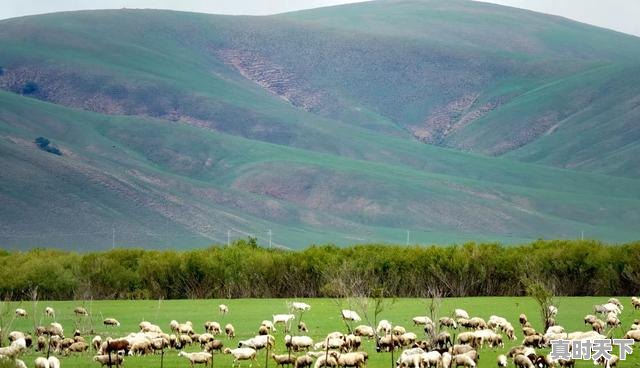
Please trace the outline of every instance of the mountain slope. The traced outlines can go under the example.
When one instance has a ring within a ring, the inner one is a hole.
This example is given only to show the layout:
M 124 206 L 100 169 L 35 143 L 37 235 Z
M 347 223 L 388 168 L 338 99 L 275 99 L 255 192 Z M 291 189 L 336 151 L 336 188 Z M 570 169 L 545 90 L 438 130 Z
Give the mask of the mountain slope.
M 262 17 L 235 17 L 151 10 L 118 10 L 59 13 L 0 21 L 0 142 L 0 199 L 0 243 L 13 247 L 47 245 L 105 247 L 113 243 L 156 247 L 204 245 L 254 233 L 264 245 L 271 230 L 275 244 L 294 248 L 317 242 L 404 241 L 409 229 L 411 241 L 447 243 L 472 239 L 514 242 L 541 237 L 570 238 L 581 235 L 619 242 L 639 238 L 640 165 L 636 159 L 638 129 L 637 61 L 640 54 L 638 39 L 558 18 L 493 5 L 463 1 L 379 1 Z M 35 138 L 44 136 L 63 152 L 61 157 L 37 148 Z

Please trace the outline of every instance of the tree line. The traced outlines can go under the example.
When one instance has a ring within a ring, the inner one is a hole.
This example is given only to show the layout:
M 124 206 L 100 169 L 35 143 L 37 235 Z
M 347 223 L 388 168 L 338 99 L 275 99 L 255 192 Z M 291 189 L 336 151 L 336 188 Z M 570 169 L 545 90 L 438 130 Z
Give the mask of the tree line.
M 117 249 L 101 252 L 80 253 L 49 249 L 35 249 L 23 252 L 0 251 L 0 298 L 29 300 L 36 289 L 39 299 L 61 300 L 72 299 L 141 299 L 276 297 L 348 297 L 354 294 L 365 296 L 382 291 L 386 297 L 430 297 L 435 293 L 439 296 L 511 296 L 526 295 L 526 283 L 532 280 L 543 283 L 557 295 L 635 295 L 640 287 L 640 242 L 612 245 L 594 241 L 563 240 L 539 241 L 517 246 L 469 243 L 455 246 L 400 246 L 373 244 L 341 248 L 333 245 L 311 246 L 303 250 L 295 251 L 261 248 L 252 239 L 235 241 L 232 245 L 182 251 L 167 250 Z

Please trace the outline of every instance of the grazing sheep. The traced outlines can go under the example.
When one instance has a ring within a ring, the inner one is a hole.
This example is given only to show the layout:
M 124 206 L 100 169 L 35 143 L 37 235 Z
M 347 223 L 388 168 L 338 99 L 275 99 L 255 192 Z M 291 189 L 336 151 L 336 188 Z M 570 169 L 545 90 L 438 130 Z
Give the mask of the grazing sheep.
M 438 367 L 438 366 L 441 361 L 441 353 L 437 351 L 429 351 L 431 352 L 427 352 L 420 354 L 420 357 L 422 365 L 428 368 L 433 368 Z
M 526 336 L 522 344 L 526 347 L 542 348 L 545 345 L 543 336 L 539 335 L 533 335 L 529 336 Z
M 399 346 L 399 344 L 398 337 L 393 335 L 385 335 L 380 337 L 377 341 L 376 346 L 376 350 L 377 352 L 386 351 L 388 352 L 392 350 L 396 350 L 394 349 Z
M 456 309 L 455 308 L 454 313 L 455 318 L 461 318 L 468 319 L 470 318 L 468 313 L 465 310 L 461 309 Z
M 67 355 L 73 353 L 82 353 L 88 350 L 89 346 L 84 342 L 73 342 L 66 350 Z
M 269 331 L 277 332 L 276 331 L 275 326 L 273 322 L 269 320 L 264 320 L 261 322 L 261 326 L 264 326 Z
M 43 352 L 46 348 L 46 338 L 45 340 L 44 336 L 38 336 L 36 346 L 36 351 Z
M 214 351 L 222 352 L 223 344 L 224 343 L 220 340 L 212 340 L 207 343 L 203 348 L 204 351 L 211 353 Z
M 311 308 L 312 307 L 308 304 L 303 302 L 293 302 L 291 305 L 294 310 L 301 311 L 309 311 Z
M 124 357 L 118 354 L 110 355 L 105 354 L 103 355 L 97 355 L 93 357 L 93 360 L 97 362 L 102 366 L 108 366 L 110 364 L 120 368 L 124 361 Z
M 470 345 L 462 344 L 456 344 L 450 348 L 450 353 L 452 353 L 454 355 L 463 354 L 469 351 L 474 350 Z
M 399 336 L 399 341 L 402 347 L 403 346 L 407 346 L 411 345 L 415 343 L 417 339 L 417 335 L 415 333 L 411 332 L 407 332 Z
M 352 352 L 346 353 L 341 354 L 336 352 L 334 356 L 335 356 L 337 360 L 338 366 L 343 367 L 363 367 L 366 363 L 367 358 L 366 353 L 362 352 Z
M 522 330 L 525 337 L 527 336 L 531 336 L 537 334 L 537 331 L 536 333 L 535 329 L 528 327 L 523 327 Z
M 634 296 L 630 298 L 632 299 L 631 300 L 632 306 L 636 309 L 640 308 L 640 298 Z
M 446 352 L 442 353 L 441 360 L 441 364 L 442 368 L 451 368 L 452 356 L 449 352 L 444 351 Z
M 505 333 L 510 340 L 516 340 L 516 337 L 514 327 L 510 324 L 512 323 L 507 323 L 503 328 L 504 333 Z
M 37 357 L 34 362 L 35 368 L 49 368 L 49 361 L 46 359 L 48 358 L 41 357 Z
M 500 354 L 497 358 L 497 366 L 501 368 L 506 368 L 508 364 L 507 359 L 507 358 L 504 354 Z
M 601 356 L 598 360 L 594 361 L 594 365 L 597 364 L 602 365 L 606 368 L 618 367 L 617 366 L 619 361 L 619 357 L 616 355 L 612 354 L 610 358 L 605 360 L 605 358 Z
M 94 349 L 95 350 L 97 351 L 101 345 L 102 344 L 102 340 L 101 336 L 97 335 L 92 339 L 92 343 L 91 344 Z
M 452 344 L 451 335 L 447 332 L 441 332 L 436 336 L 435 340 L 435 344 L 438 349 L 445 349 L 449 346 L 450 346 L 454 345 Z
M 457 367 L 462 366 L 466 368 L 475 368 L 476 364 L 473 359 L 469 356 L 465 354 L 460 354 L 452 356 L 452 363 L 454 367 Z
M 342 351 L 345 352 L 350 352 L 357 351 L 360 347 L 362 343 L 361 337 L 351 334 L 350 334 L 345 337 L 345 343 L 342 347 Z
M 287 335 L 284 337 L 285 345 L 288 349 L 292 349 L 294 351 L 307 350 L 307 352 L 312 345 L 313 347 L 313 341 L 310 337 L 306 336 L 295 336 Z
M 624 306 L 623 305 L 620 301 L 620 300 L 614 297 L 610 298 L 609 297 L 608 303 L 615 304 L 620 310 L 624 310 Z
M 623 338 L 626 339 L 632 339 L 635 341 L 640 341 L 640 330 L 630 330 L 625 334 Z
M 207 321 L 204 323 L 204 327 L 205 331 L 214 335 L 217 335 L 221 333 L 221 327 L 219 323 L 215 321 Z M 176 323 L 172 323 L 177 321 L 172 321 L 171 327 L 172 331 L 179 329 L 180 325 Z
M 597 319 L 597 317 L 593 315 L 589 314 L 584 317 L 584 324 L 593 324 Z
M 603 314 L 615 313 L 617 315 L 621 314 L 621 310 L 616 304 L 612 303 L 605 303 L 607 304 L 599 305 L 595 305 L 594 308 L 594 312 L 598 313 Z
M 182 351 L 178 352 L 178 356 L 182 356 L 187 358 L 189 360 L 190 364 L 192 367 L 196 364 L 202 364 L 209 365 L 212 359 L 212 354 L 205 352 L 197 352 L 189 353 Z
M 558 312 L 558 308 L 556 306 L 550 305 L 548 308 L 549 314 L 551 317 L 555 317 L 556 316 Z
M 414 324 L 414 326 L 420 325 L 424 325 L 433 324 L 433 321 L 427 316 L 415 316 L 417 317 L 413 317 L 412 320 Z
M 523 326 L 528 322 L 528 321 L 527 317 L 523 312 L 519 317 L 519 321 L 522 327 Z
M 448 327 L 456 329 L 458 324 L 457 323 L 453 318 L 447 317 L 443 317 L 439 319 L 439 323 L 441 327 Z
M 308 329 L 306 324 L 302 321 L 300 321 L 297 326 L 299 332 L 308 332 Z
M 83 307 L 79 307 L 74 308 L 74 314 L 77 316 L 88 316 L 88 311 Z
M 209 342 L 214 340 L 215 338 L 212 334 L 208 333 L 205 333 L 201 335 L 197 339 L 200 344 L 202 348 L 203 347 Z
M 338 366 L 338 362 L 335 355 L 335 352 L 328 353 L 330 354 L 323 353 L 319 356 L 318 357 L 315 363 L 314 368 L 329 367 L 336 367 Z
M 257 353 L 255 349 L 247 347 L 240 348 L 232 349 L 226 348 L 224 351 L 225 354 L 230 354 L 234 356 L 233 365 L 234 366 L 238 363 L 243 360 L 247 360 L 254 361 L 257 363 L 256 356 Z
M 180 346 L 184 347 L 192 344 L 193 342 L 192 338 L 188 335 L 186 334 L 182 334 L 178 336 L 178 340 L 180 344 Z
M 469 323 L 471 324 L 472 328 L 477 329 L 486 329 L 489 327 L 488 326 L 485 320 L 479 317 L 471 317 L 473 318 L 469 319 Z
M 28 314 L 26 310 L 21 308 L 17 308 L 15 311 L 15 313 L 16 317 L 20 318 L 24 318 L 28 317 Z
M 606 324 L 609 326 L 614 327 L 619 327 L 621 326 L 621 322 L 617 317 L 617 316 L 612 314 L 607 316 Z
M 44 311 L 45 316 L 49 317 L 53 317 L 55 316 L 55 312 L 53 308 L 51 307 L 46 307 Z
M 377 333 L 379 334 L 384 333 L 382 334 L 387 334 L 391 333 L 392 327 L 391 323 L 387 320 L 383 319 L 384 320 L 379 321 L 378 325 L 376 329 Z
M 19 359 L 15 359 L 14 362 L 14 367 L 17 368 L 27 368 L 27 367 L 23 360 Z
M 162 331 L 160 327 L 156 325 L 146 321 L 142 321 L 139 325 L 141 332 L 150 333 L 162 333 Z
M 530 358 L 524 355 L 520 354 L 516 355 L 513 359 L 514 365 L 518 368 L 532 368 L 535 366 L 534 365 Z
M 107 318 L 103 320 L 103 324 L 106 326 L 111 326 L 120 327 L 120 322 L 117 320 L 113 318 Z
M 61 366 L 60 361 L 57 357 L 53 356 L 49 356 L 47 360 L 48 360 L 49 364 L 49 368 L 60 368 Z
M 457 339 L 458 343 L 463 344 L 472 345 L 470 346 L 475 346 L 476 341 L 476 337 L 475 333 L 471 332 L 461 332 L 457 337 Z
M 371 338 L 375 336 L 375 332 L 373 328 L 371 326 L 363 325 L 359 325 L 354 329 L 354 333 L 356 336 L 367 337 Z
M 358 322 L 362 320 L 361 319 L 357 312 L 350 310 L 342 310 L 341 313 L 342 319 L 349 321 L 354 321 Z
M 269 330 L 267 326 L 263 325 L 261 325 L 258 330 L 258 335 L 267 335 L 269 334 Z
M 128 340 L 124 339 L 111 339 L 109 336 L 106 340 L 105 344 L 102 344 L 106 347 L 101 353 L 108 353 L 113 352 L 124 351 L 124 355 L 128 354 L 130 348 L 130 344 Z
M 235 337 L 235 329 L 233 325 L 229 323 L 225 325 L 225 332 L 227 336 L 227 338 L 232 339 L 236 338 Z
M 313 363 L 313 359 L 306 355 L 301 356 L 297 357 L 294 363 L 294 368 L 310 368 Z
M 271 356 L 278 366 L 284 367 L 286 365 L 293 365 L 295 362 L 297 357 L 295 355 L 285 354 L 275 355 L 277 354 L 272 354 Z
M 263 349 L 267 346 L 272 347 L 274 346 L 275 340 L 273 336 L 269 335 L 259 335 L 247 340 L 243 340 L 239 341 L 238 348 L 247 347 L 257 350 Z
M 137 341 L 132 344 L 131 345 L 131 349 L 130 347 L 129 354 L 130 356 L 139 355 L 144 355 L 152 353 L 152 349 L 150 341 L 146 340 L 142 341 Z
M 217 307 L 219 308 L 219 312 L 221 315 L 225 315 L 227 314 L 229 310 L 228 306 L 224 304 L 221 304 Z

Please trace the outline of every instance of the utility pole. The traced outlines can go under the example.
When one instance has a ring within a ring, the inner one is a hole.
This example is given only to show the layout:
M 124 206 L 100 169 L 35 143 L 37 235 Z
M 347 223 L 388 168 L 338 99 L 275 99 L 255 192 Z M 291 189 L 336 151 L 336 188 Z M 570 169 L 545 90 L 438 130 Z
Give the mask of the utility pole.
M 112 226 L 112 250 L 115 249 L 115 226 Z
M 268 230 L 269 242 L 269 248 L 272 248 L 272 230 L 270 229 Z

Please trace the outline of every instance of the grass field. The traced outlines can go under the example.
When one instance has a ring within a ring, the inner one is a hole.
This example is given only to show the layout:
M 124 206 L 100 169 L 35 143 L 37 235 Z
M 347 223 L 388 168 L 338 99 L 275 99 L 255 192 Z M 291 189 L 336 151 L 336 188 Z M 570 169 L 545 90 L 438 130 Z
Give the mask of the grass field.
M 233 299 L 227 300 L 101 301 L 87 302 L 38 302 L 36 308 L 36 323 L 47 324 L 51 321 L 41 313 L 46 306 L 52 306 L 56 311 L 58 321 L 64 326 L 66 335 L 71 335 L 75 325 L 87 330 L 91 328 L 91 322 L 76 319 L 72 311 L 75 306 L 84 305 L 90 313 L 96 332 L 102 336 L 122 336 L 138 330 L 137 326 L 140 321 L 147 320 L 159 325 L 165 331 L 169 330 L 169 322 L 173 319 L 183 322 L 187 320 L 192 321 L 197 333 L 202 333 L 204 321 L 215 320 L 223 325 L 230 322 L 236 327 L 237 338 L 233 341 L 223 338 L 226 346 L 235 347 L 238 340 L 254 336 L 262 320 L 271 318 L 272 314 L 287 313 L 286 299 Z M 452 314 L 454 308 L 464 308 L 472 316 L 478 316 L 486 319 L 493 314 L 505 317 L 516 327 L 517 341 L 505 340 L 505 347 L 494 350 L 487 348 L 481 349 L 479 367 L 494 367 L 497 356 L 521 342 L 522 334 L 518 326 L 518 315 L 525 312 L 536 329 L 540 331 L 541 325 L 537 307 L 532 298 L 524 297 L 468 297 L 442 299 L 439 316 Z M 339 308 L 357 307 L 346 302 L 329 299 L 305 299 L 313 308 L 302 316 L 310 331 L 309 335 L 317 342 L 329 332 L 347 330 L 339 315 Z M 587 330 L 582 321 L 584 315 L 591 313 L 594 304 L 604 304 L 608 298 L 596 297 L 568 297 L 555 300 L 559 310 L 556 321 L 570 331 Z M 397 299 L 387 300 L 385 309 L 380 315 L 380 319 L 387 319 L 395 325 L 401 325 L 423 337 L 421 327 L 414 327 L 411 321 L 412 317 L 426 314 L 427 299 Z M 369 354 L 369 367 L 390 367 L 391 353 L 376 353 L 374 341 L 363 341 L 363 347 Z M 32 331 L 34 322 L 33 313 L 34 307 L 32 302 L 10 303 L 9 308 L 22 307 L 31 314 L 28 318 L 14 321 L 11 330 Z M 160 355 L 155 356 L 127 357 L 125 363 L 126 368 L 160 367 Z M 625 328 L 612 331 L 614 337 L 620 337 L 640 313 L 632 310 L 628 297 L 620 297 L 625 306 L 621 319 Z M 62 358 L 62 367 L 69 368 L 98 366 L 91 359 L 93 352 L 82 355 Z M 165 355 L 164 366 L 170 368 L 188 367 L 188 360 L 178 357 L 176 351 L 168 350 Z M 107 316 L 117 318 L 121 323 L 120 328 L 105 328 L 100 321 Z M 284 333 L 280 327 L 276 333 L 276 353 L 286 353 L 283 341 Z M 231 357 L 227 355 L 214 355 L 214 366 L 231 366 Z M 640 359 L 633 353 L 627 360 L 620 363 L 624 367 L 638 366 Z M 30 351 L 21 358 L 31 367 L 38 353 Z M 217 306 L 220 302 L 229 305 L 229 313 L 224 317 L 218 314 Z M 261 367 L 265 366 L 265 352 L 260 350 L 258 360 Z M 592 367 L 591 361 L 577 361 L 577 367 Z M 199 347 L 193 346 L 187 351 L 197 351 Z M 268 366 L 276 366 L 271 359 Z

